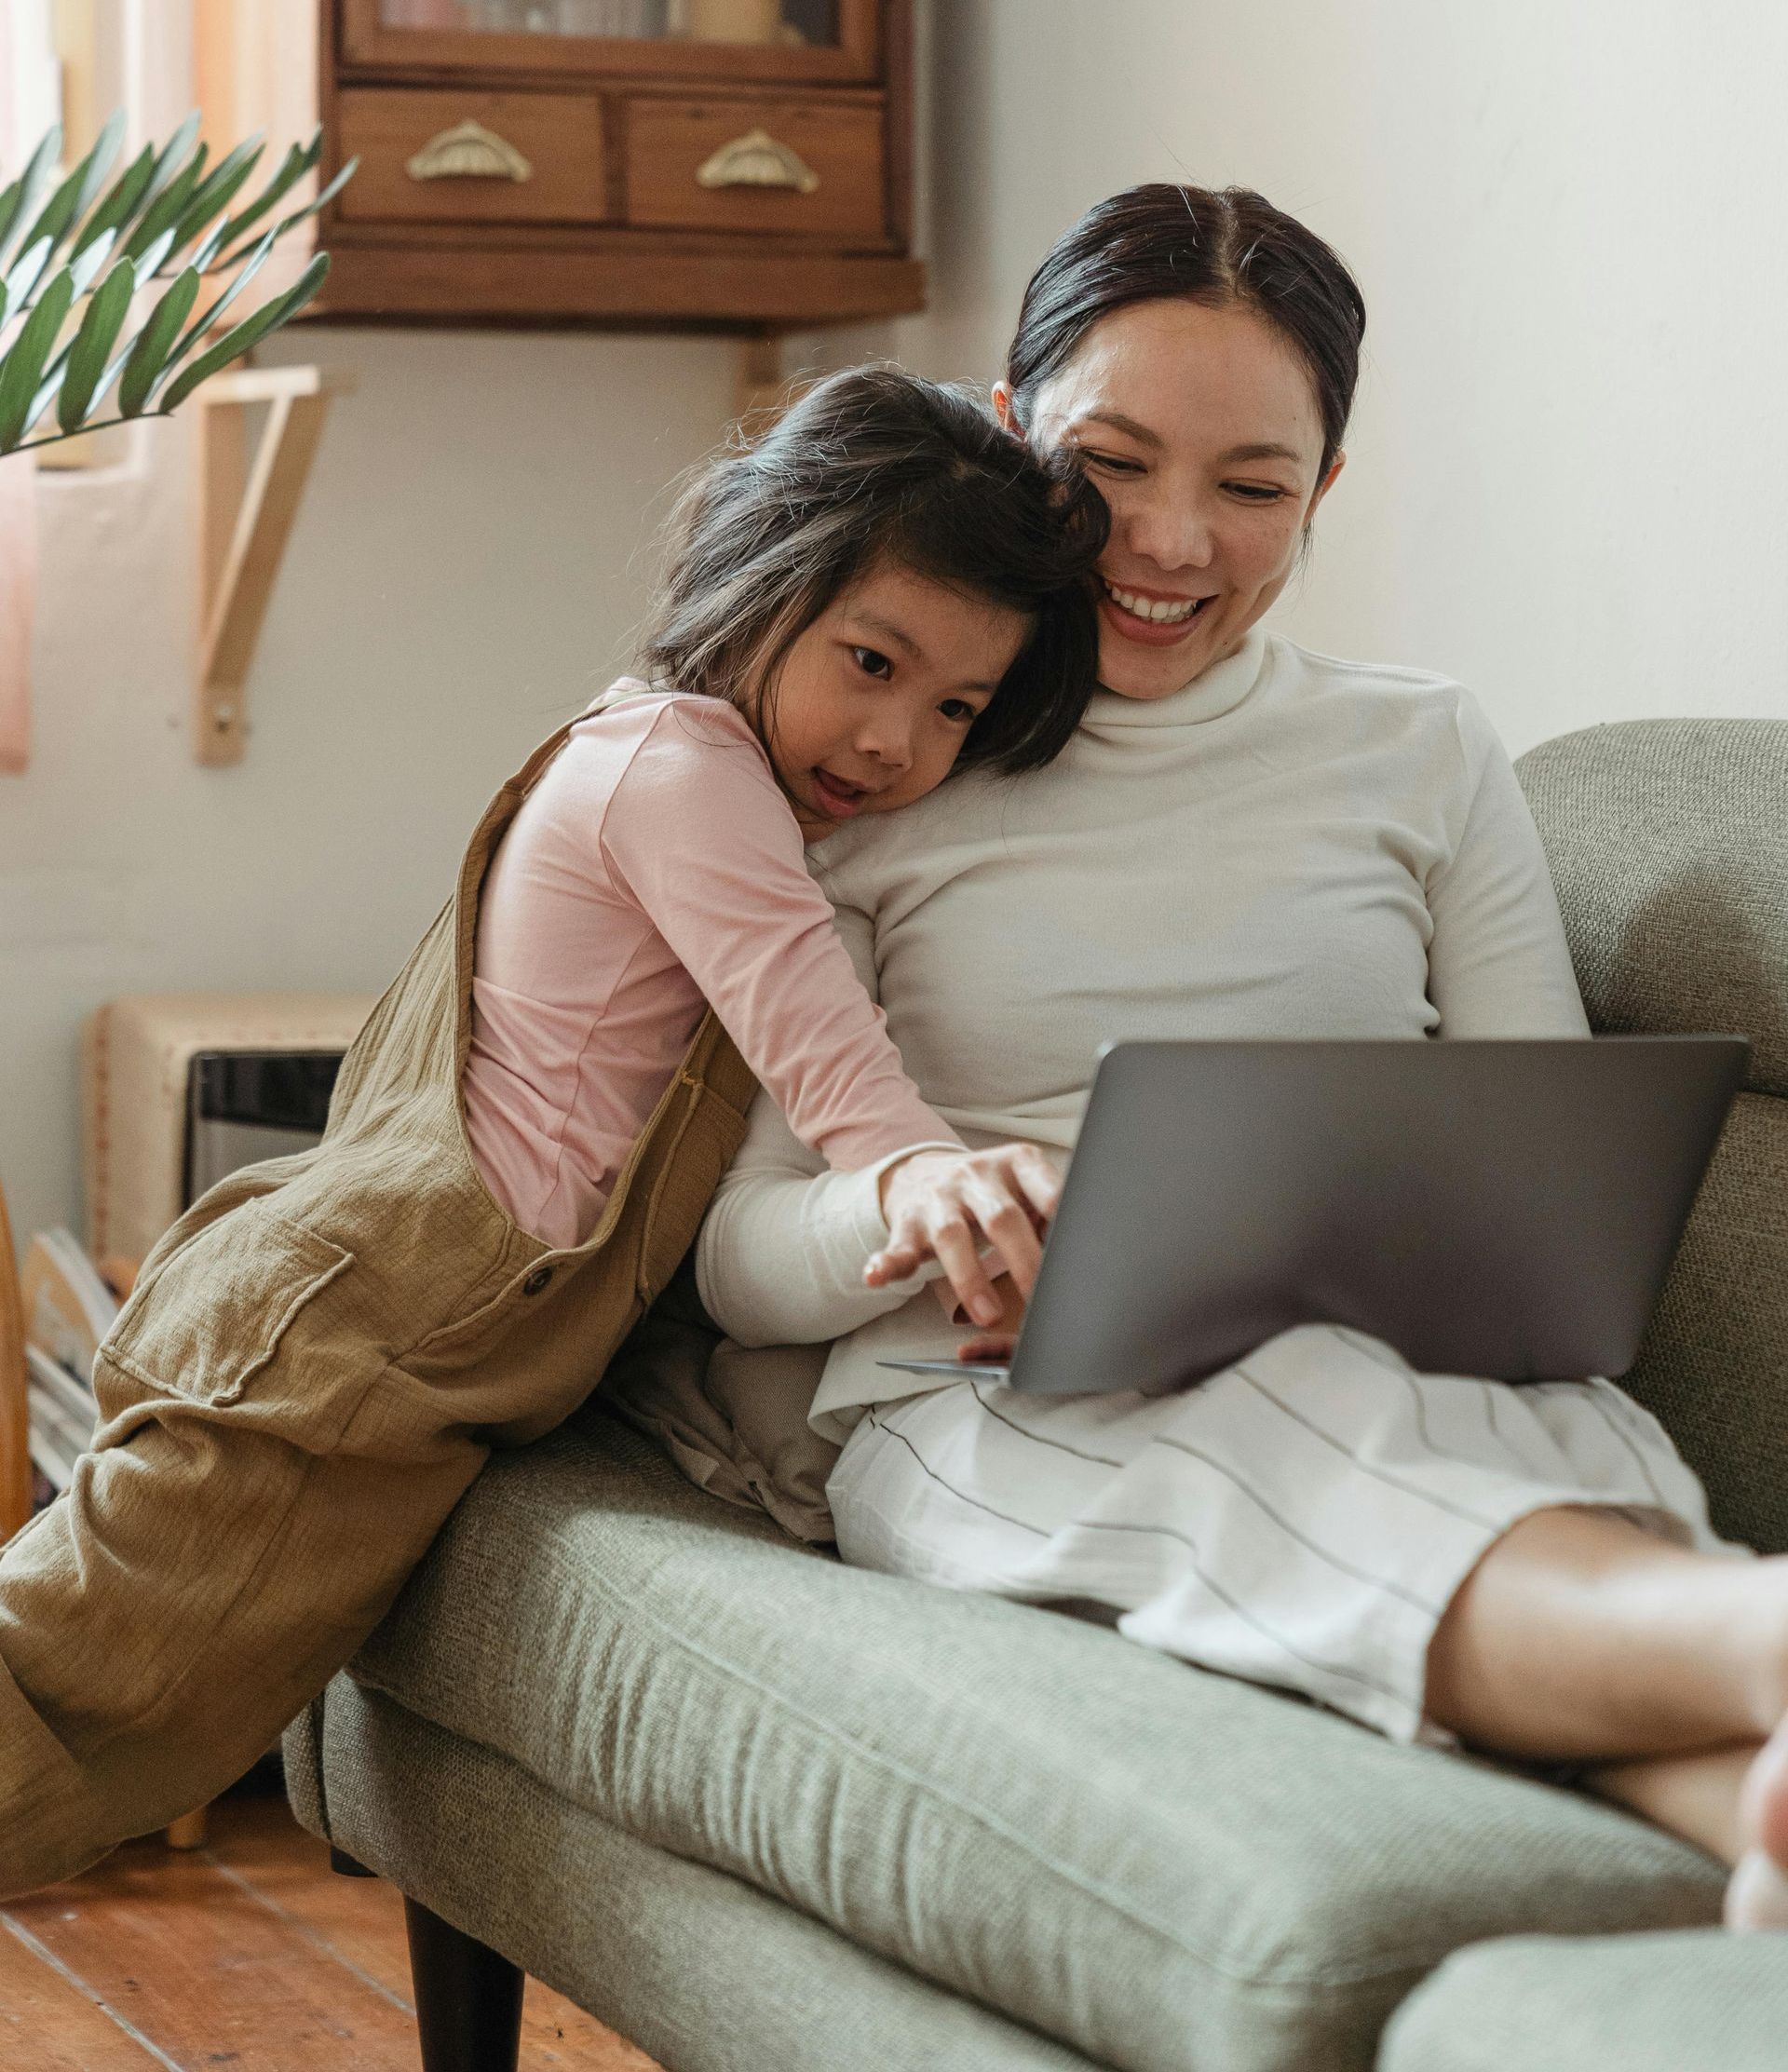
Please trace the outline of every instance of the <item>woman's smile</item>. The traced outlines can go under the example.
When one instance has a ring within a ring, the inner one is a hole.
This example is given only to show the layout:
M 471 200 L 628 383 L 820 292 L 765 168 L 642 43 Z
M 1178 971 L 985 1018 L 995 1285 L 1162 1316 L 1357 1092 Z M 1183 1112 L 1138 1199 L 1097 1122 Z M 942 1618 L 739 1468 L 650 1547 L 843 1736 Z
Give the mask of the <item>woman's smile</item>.
M 1171 646 L 1186 637 L 1194 622 L 1212 601 L 1214 593 L 1188 596 L 1125 585 L 1102 575 L 1101 614 L 1103 621 L 1121 637 L 1153 646 Z

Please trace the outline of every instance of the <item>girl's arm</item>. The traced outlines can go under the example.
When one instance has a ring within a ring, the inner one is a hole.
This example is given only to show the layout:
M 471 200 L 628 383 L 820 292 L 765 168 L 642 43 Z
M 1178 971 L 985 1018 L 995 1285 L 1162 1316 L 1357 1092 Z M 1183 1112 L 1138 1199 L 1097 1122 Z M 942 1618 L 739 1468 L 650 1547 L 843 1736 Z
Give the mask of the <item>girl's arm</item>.
M 1434 928 L 1429 952 L 1429 996 L 1440 1014 L 1441 1036 L 1581 1036 L 1589 1034 L 1547 860 L 1536 825 L 1505 750 L 1476 702 L 1461 692 L 1457 712 L 1467 807 L 1453 855 L 1431 874 L 1425 894 Z
M 860 983 L 833 926 L 832 906 L 807 872 L 800 830 L 756 743 L 733 709 L 684 700 L 667 706 L 636 752 L 603 813 L 601 840 L 613 879 L 637 901 L 723 1022 L 750 1068 L 783 1112 L 797 1137 L 835 1168 L 861 1169 L 920 1143 L 959 1150 L 960 1139 L 920 1099 L 887 1033 L 885 1017 Z
M 719 1187 L 697 1239 L 695 1271 L 708 1312 L 735 1341 L 746 1347 L 816 1342 L 838 1337 L 902 1305 L 924 1281 L 940 1277 L 939 1252 L 947 1259 L 955 1299 L 967 1307 L 978 1297 L 1000 1307 L 979 1249 L 990 1241 L 1019 1287 L 1031 1286 L 1038 1250 L 1033 1224 L 1054 1210 L 1061 1185 L 1051 1163 L 1033 1146 L 1002 1144 L 952 1157 L 899 1153 L 856 1172 L 823 1171 L 819 1158 L 799 1143 L 773 1102 L 761 1093 L 752 1108 L 746 1138 Z M 872 923 L 860 911 L 840 907 L 835 928 L 854 969 L 871 992 L 875 984 Z M 906 1279 L 873 1289 L 864 1283 L 865 1266 L 890 1240 L 885 1197 L 912 1252 L 902 1265 L 925 1262 Z

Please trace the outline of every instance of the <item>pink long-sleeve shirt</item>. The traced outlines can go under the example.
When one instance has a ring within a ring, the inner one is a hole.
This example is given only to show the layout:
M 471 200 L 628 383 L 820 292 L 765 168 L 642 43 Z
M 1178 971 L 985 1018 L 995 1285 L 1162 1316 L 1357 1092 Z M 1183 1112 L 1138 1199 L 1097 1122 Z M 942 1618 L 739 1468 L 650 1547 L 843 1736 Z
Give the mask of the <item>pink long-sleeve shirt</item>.
M 520 808 L 494 855 L 481 901 L 471 992 L 471 1044 L 462 1081 L 469 1144 L 487 1187 L 517 1224 L 553 1247 L 580 1245 L 595 1228 L 619 1168 L 664 1091 L 709 1003 L 800 1138 L 836 1170 L 860 1170 L 913 1144 L 960 1142 L 919 1097 L 834 928 L 831 905 L 806 871 L 803 837 L 760 743 L 737 710 L 715 698 L 643 694 L 585 715 Z

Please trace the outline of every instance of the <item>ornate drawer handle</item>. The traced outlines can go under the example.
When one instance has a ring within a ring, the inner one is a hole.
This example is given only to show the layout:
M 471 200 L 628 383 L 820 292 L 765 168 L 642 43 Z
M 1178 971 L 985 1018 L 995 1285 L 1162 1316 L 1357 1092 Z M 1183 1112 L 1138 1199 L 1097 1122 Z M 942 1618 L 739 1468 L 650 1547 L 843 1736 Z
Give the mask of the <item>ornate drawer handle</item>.
M 697 170 L 697 184 L 710 190 L 741 186 L 785 189 L 809 196 L 820 186 L 820 177 L 796 154 L 760 127 L 722 146 Z
M 512 144 L 473 120 L 468 119 L 434 136 L 405 162 L 411 178 L 418 182 L 446 178 L 497 178 L 521 183 L 531 179 L 534 168 Z

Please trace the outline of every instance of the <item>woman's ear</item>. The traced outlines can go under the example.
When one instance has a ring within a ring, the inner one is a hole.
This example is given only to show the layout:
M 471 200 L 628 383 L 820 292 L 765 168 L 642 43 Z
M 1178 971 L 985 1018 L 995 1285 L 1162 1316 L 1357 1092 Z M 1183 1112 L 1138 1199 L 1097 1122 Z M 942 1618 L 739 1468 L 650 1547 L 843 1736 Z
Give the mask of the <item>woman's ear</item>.
M 1339 451 L 1336 454 L 1312 496 L 1305 516 L 1305 523 L 1307 527 L 1313 519 L 1317 509 L 1335 482 L 1347 462 L 1346 451 Z
M 1013 393 L 1009 384 L 1002 379 L 994 385 L 991 393 L 994 409 L 1001 427 L 1010 436 L 1023 440 L 1025 434 L 1017 418 Z

